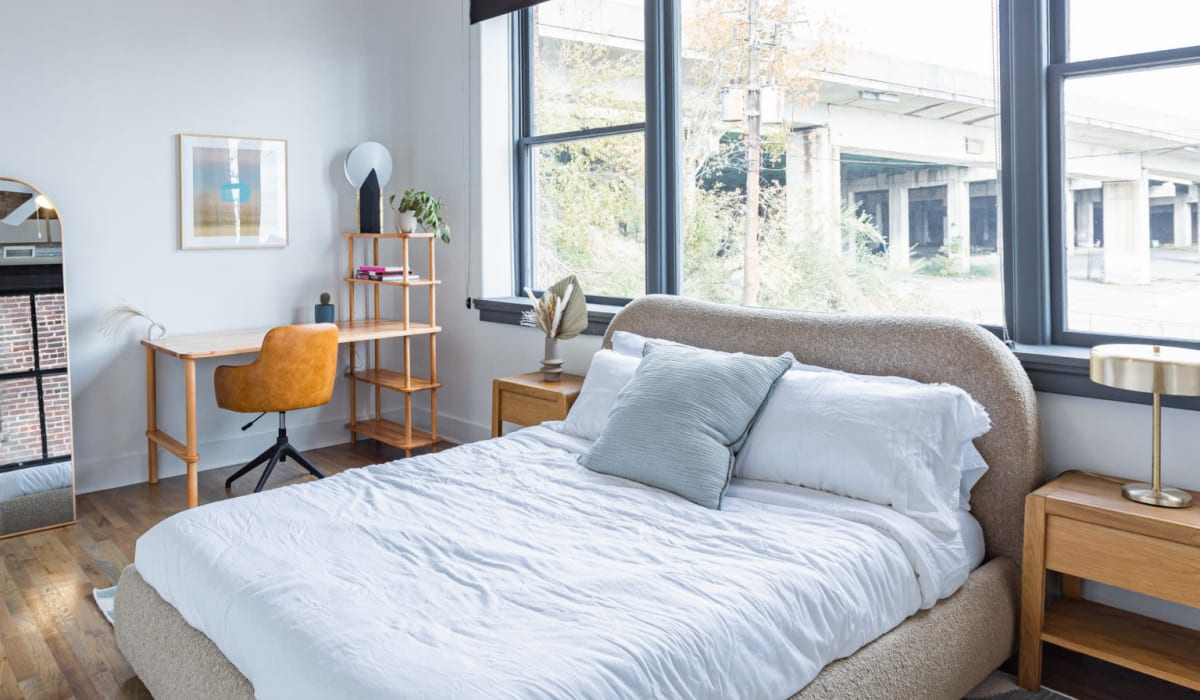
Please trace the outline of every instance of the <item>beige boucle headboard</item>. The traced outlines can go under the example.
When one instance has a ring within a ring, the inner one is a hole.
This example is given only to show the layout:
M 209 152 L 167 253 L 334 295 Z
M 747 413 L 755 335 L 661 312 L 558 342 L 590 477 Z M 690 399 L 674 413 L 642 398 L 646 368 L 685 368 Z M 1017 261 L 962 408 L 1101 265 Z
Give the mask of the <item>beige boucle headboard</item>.
M 945 318 L 854 315 L 794 312 L 714 304 L 674 296 L 652 295 L 636 299 L 615 316 L 606 333 L 603 347 L 611 347 L 612 332 L 621 330 L 713 349 L 771 355 L 790 351 L 802 362 L 861 374 L 905 376 L 926 383 L 943 382 L 962 387 L 986 408 L 992 420 L 992 429 L 974 442 L 991 468 L 972 492 L 972 512 L 984 529 L 988 558 L 1004 556 L 1021 563 L 1024 497 L 1043 481 L 1044 468 L 1038 409 L 1033 387 L 1015 356 L 993 335 L 971 323 Z

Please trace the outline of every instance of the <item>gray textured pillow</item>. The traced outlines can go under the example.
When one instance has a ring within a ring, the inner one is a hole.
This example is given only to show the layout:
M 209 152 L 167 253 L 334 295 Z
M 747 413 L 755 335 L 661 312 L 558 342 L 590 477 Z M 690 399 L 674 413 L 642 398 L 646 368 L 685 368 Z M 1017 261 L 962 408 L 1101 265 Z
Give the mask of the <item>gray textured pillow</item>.
M 643 360 L 633 378 L 619 394 L 602 433 L 581 462 L 591 470 L 630 479 L 671 492 L 708 508 L 717 509 L 729 481 L 734 455 L 732 446 L 743 439 L 776 380 L 790 368 L 792 361 L 787 356 L 775 358 L 729 353 L 652 341 L 647 343 Z

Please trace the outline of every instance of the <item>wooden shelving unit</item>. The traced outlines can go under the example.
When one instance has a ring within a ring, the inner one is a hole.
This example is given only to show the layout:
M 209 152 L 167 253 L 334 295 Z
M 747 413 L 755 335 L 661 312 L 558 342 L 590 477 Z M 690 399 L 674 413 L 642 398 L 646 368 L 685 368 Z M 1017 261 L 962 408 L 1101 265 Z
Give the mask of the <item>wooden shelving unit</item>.
M 349 286 L 349 322 L 354 323 L 356 289 L 361 285 L 371 297 L 369 320 L 377 324 L 399 324 L 406 334 L 397 339 L 403 344 L 403 367 L 400 371 L 378 367 L 382 340 L 373 340 L 372 366 L 359 368 L 355 351 L 356 343 L 350 343 L 350 388 L 351 422 L 347 424 L 353 443 L 361 436 L 372 438 L 404 450 L 410 456 L 413 449 L 441 442 L 437 432 L 437 390 L 442 386 L 437 377 L 436 335 L 442 330 L 436 323 L 436 290 L 439 283 L 435 273 L 435 235 L 428 233 L 397 234 L 389 233 L 344 233 L 348 248 L 348 273 L 344 280 Z M 400 243 L 402 268 L 410 272 L 410 242 L 423 240 L 428 246 L 428 276 L 423 278 L 381 281 L 356 278 L 355 252 L 357 243 L 365 241 L 371 245 L 372 265 L 380 266 L 380 244 L 381 240 L 395 240 Z M 413 428 L 412 401 L 415 392 L 430 392 L 431 430 L 427 432 Z M 399 392 L 404 395 L 405 419 L 401 424 L 382 418 L 382 390 Z M 381 287 L 398 287 L 401 295 L 401 319 L 384 319 L 380 314 Z M 429 345 L 429 363 L 427 376 L 414 375 L 412 364 L 412 341 L 422 336 L 427 337 Z M 365 421 L 357 419 L 357 389 L 359 382 L 372 387 L 374 394 L 374 418 Z M 423 323 L 410 320 L 413 289 L 428 290 L 428 321 Z

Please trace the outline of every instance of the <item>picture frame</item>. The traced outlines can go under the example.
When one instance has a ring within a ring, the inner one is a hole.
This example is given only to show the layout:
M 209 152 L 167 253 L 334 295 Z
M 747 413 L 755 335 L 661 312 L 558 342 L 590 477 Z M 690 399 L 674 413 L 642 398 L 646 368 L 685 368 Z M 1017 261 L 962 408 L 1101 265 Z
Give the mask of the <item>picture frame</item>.
M 282 248 L 288 245 L 288 178 L 287 141 L 283 139 L 190 134 L 179 134 L 179 245 L 181 250 L 257 248 Z

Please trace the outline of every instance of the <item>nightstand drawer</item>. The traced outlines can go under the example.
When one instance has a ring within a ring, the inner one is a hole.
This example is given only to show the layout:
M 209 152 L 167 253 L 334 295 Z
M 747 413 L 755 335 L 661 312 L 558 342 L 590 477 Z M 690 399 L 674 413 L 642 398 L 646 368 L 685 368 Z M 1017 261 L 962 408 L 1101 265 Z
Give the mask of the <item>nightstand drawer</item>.
M 506 422 L 515 423 L 519 425 L 535 425 L 548 420 L 560 420 L 565 418 L 565 412 L 557 400 L 543 399 L 507 391 L 502 393 L 501 402 L 501 419 Z
M 1200 608 L 1200 550 L 1187 545 L 1058 516 L 1048 516 L 1046 520 L 1045 568 L 1051 570 Z

